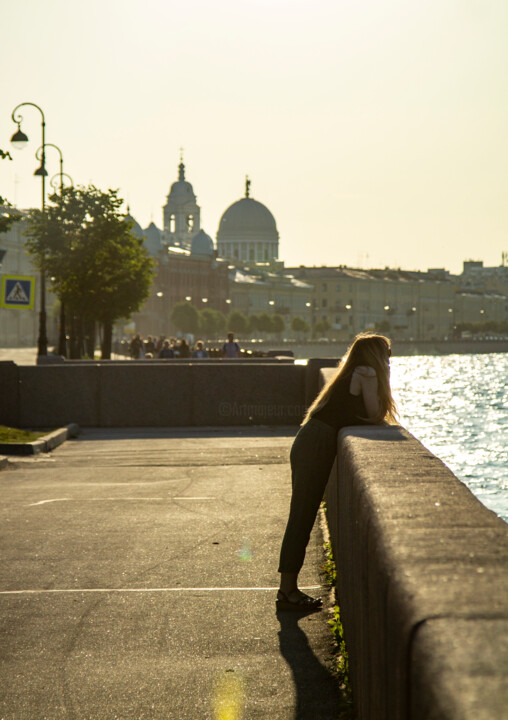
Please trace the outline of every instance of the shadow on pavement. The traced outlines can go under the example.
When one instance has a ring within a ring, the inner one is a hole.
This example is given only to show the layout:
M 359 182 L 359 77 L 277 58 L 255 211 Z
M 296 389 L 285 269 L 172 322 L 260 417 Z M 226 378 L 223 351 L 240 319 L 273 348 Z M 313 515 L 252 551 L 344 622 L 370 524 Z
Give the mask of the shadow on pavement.
M 285 612 L 277 612 L 277 618 L 280 623 L 279 639 L 281 653 L 291 669 L 295 684 L 296 700 L 294 720 L 335 720 L 344 701 L 340 691 L 337 677 L 320 662 L 311 648 L 306 634 L 298 623 L 310 616 L 308 614 Z

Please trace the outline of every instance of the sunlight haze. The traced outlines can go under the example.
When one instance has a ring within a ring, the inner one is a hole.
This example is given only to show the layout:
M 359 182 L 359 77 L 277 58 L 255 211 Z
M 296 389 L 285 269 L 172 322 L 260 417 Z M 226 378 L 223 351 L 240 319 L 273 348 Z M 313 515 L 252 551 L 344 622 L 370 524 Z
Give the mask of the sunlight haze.
M 215 239 L 222 212 L 244 194 L 245 175 L 251 178 L 251 196 L 266 205 L 274 215 L 280 236 L 280 256 L 287 265 L 339 265 L 417 269 L 440 267 L 459 273 L 464 259 L 482 259 L 486 265 L 499 265 L 508 245 L 508 9 L 507 0 L 321 0 L 185 0 L 89 0 L 82 4 L 72 0 L 0 0 L 2 90 L 0 110 L 0 148 L 10 151 L 14 161 L 0 161 L 0 194 L 20 207 L 41 206 L 41 183 L 32 173 L 38 166 L 34 154 L 41 141 L 41 115 L 32 107 L 21 108 L 23 130 L 31 139 L 23 152 L 12 151 L 9 140 L 16 129 L 10 114 L 20 102 L 39 104 L 46 115 L 46 142 L 58 144 L 64 154 L 64 169 L 77 185 L 92 183 L 102 189 L 117 188 L 142 228 L 152 221 L 162 228 L 162 211 L 183 151 L 187 180 L 192 183 L 201 211 L 202 228 Z M 50 177 L 58 172 L 58 153 L 48 147 L 46 163 Z

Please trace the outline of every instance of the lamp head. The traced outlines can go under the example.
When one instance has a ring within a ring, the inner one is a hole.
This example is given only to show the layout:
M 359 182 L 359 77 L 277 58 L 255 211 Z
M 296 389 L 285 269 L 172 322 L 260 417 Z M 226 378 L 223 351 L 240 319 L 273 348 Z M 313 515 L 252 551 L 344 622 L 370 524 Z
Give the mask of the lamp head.
M 20 129 L 20 125 L 18 122 L 18 129 L 16 133 L 11 137 L 11 144 L 17 149 L 24 149 L 26 146 L 27 141 L 28 143 L 28 138 L 26 134 Z
M 34 176 L 47 177 L 48 174 L 46 170 L 44 165 L 40 164 L 42 165 L 34 172 Z

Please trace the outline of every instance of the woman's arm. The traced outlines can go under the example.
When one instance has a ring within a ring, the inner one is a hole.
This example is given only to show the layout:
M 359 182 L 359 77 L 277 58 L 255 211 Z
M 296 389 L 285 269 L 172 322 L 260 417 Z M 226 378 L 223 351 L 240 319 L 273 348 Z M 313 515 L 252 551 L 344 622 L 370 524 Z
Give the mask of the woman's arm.
M 362 394 L 367 414 L 368 419 L 374 422 L 378 415 L 379 411 L 378 386 L 378 380 L 374 368 L 367 366 L 360 366 L 355 369 L 352 377 L 351 386 L 351 392 L 356 395 Z

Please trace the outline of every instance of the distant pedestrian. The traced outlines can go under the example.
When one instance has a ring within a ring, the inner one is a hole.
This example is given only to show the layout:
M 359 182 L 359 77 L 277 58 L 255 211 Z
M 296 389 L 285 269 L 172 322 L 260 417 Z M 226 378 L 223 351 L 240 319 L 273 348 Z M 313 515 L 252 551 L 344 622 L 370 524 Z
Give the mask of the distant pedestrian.
M 305 554 L 310 535 L 337 452 L 337 436 L 340 429 L 347 426 L 395 422 L 395 405 L 391 394 L 389 360 L 391 353 L 391 342 L 383 336 L 374 334 L 362 334 L 356 337 L 333 377 L 325 385 L 310 407 L 292 445 L 290 456 L 292 477 L 292 494 L 289 517 L 281 548 L 279 569 L 281 580 L 276 605 L 278 610 L 310 611 L 319 609 L 323 603 L 320 598 L 315 599 L 298 590 L 298 576 L 304 561 Z
M 170 344 L 170 348 L 172 349 L 175 358 L 179 357 L 179 352 L 177 343 L 175 338 L 171 336 L 169 340 Z
M 170 344 L 168 340 L 164 340 L 163 343 L 161 350 L 159 352 L 159 358 L 166 359 L 170 359 L 174 358 L 174 352 L 172 348 L 171 349 Z
M 179 357 L 182 358 L 189 358 L 191 357 L 191 353 L 190 348 L 185 338 L 182 338 L 179 343 L 178 348 Z
M 153 354 L 155 351 L 155 344 L 153 341 L 152 337 L 149 335 L 144 343 L 145 355 L 151 354 L 153 358 Z
M 230 359 L 239 358 L 240 356 L 240 347 L 238 343 L 234 341 L 234 333 L 230 332 L 227 336 L 228 339 L 226 343 L 225 342 L 222 349 L 223 357 Z
M 132 359 L 140 359 L 140 357 L 144 358 L 144 347 L 143 342 L 140 335 L 136 334 L 132 339 L 129 345 L 130 355 Z
M 201 341 L 197 341 L 194 351 L 192 353 L 192 357 L 195 358 L 208 358 L 209 354 L 208 353 L 204 347 L 204 343 L 200 340 Z

